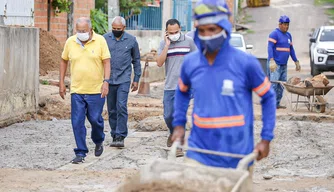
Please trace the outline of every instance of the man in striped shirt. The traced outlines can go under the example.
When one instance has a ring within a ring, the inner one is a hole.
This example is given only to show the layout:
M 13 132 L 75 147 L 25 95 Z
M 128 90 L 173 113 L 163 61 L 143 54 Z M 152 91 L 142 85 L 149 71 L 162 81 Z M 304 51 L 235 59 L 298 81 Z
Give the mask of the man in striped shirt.
M 166 33 L 164 39 L 160 43 L 158 51 L 157 66 L 162 67 L 165 63 L 165 73 L 166 77 L 165 84 L 163 101 L 164 109 L 164 119 L 170 132 L 167 142 L 167 146 L 170 147 L 172 144 L 171 140 L 171 136 L 173 132 L 173 127 L 172 125 L 174 109 L 174 103 L 175 91 L 178 83 L 178 79 L 180 72 L 181 66 L 183 62 L 184 56 L 189 53 L 196 50 L 196 46 L 194 43 L 193 39 L 181 33 L 181 29 L 179 21 L 175 19 L 171 19 L 166 22 Z M 177 151 L 177 156 L 183 156 L 183 151 Z

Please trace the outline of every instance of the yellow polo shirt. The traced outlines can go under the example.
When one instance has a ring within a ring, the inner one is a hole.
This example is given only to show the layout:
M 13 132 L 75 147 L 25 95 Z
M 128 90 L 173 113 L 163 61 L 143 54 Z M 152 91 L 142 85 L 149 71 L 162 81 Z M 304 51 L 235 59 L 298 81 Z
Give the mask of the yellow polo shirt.
M 84 94 L 97 94 L 101 93 L 101 87 L 103 83 L 104 77 L 104 66 L 102 60 L 110 58 L 110 53 L 108 48 L 107 43 L 104 37 L 93 32 L 93 36 L 91 40 L 84 45 L 78 40 L 76 34 L 67 39 L 62 54 L 62 59 L 70 61 L 71 83 L 71 93 Z

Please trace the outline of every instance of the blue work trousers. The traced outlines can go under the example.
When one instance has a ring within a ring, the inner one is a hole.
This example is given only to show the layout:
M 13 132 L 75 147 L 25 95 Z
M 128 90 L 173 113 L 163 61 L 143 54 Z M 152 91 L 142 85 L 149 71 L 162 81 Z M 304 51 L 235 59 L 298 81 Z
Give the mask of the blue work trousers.
M 91 137 L 92 141 L 96 144 L 101 144 L 104 140 L 105 136 L 104 131 L 104 121 L 102 117 L 103 106 L 105 102 L 105 98 L 101 98 L 101 94 L 77 94 L 73 93 L 71 96 L 71 121 L 74 135 L 77 147 L 73 150 L 77 156 L 85 157 L 88 152 L 88 149 L 86 143 L 86 139 L 87 131 L 85 125 L 85 120 L 86 116 L 92 127 L 91 132 Z

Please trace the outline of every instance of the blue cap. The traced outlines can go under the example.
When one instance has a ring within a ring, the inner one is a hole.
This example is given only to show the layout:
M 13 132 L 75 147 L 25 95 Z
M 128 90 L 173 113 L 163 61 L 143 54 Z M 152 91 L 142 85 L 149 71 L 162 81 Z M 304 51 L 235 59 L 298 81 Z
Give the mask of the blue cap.
M 288 16 L 284 15 L 279 18 L 279 23 L 290 23 L 290 20 Z

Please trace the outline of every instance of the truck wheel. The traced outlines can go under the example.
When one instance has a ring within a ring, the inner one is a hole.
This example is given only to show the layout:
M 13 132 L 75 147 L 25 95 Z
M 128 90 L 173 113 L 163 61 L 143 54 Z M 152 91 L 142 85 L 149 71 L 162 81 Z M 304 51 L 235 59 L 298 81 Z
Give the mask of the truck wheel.
M 311 61 L 311 75 L 313 76 L 315 76 L 321 73 L 319 71 L 318 69 L 315 65 L 313 61 Z

